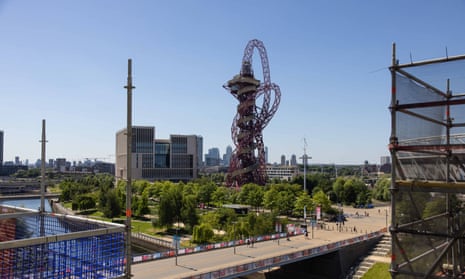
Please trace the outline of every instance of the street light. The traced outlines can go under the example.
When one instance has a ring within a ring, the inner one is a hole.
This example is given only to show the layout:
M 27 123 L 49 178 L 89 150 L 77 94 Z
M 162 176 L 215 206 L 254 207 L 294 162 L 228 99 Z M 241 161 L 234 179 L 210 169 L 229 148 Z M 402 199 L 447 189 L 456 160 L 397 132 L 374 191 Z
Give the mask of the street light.
M 306 186 L 306 172 L 307 160 L 312 158 L 308 156 L 306 152 L 307 144 L 305 137 L 304 140 L 304 153 L 302 157 L 299 158 L 303 160 L 304 174 L 304 189 L 305 193 L 307 191 Z

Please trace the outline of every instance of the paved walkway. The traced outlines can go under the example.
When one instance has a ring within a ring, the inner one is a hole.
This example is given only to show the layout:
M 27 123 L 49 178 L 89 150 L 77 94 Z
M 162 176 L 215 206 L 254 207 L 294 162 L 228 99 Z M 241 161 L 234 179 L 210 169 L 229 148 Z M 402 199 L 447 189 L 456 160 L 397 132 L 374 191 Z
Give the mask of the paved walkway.
M 194 254 L 185 255 L 175 258 L 163 259 L 132 265 L 132 273 L 135 278 L 181 278 L 230 266 L 243 264 L 280 255 L 323 245 L 333 242 L 339 241 L 379 230 L 386 226 L 386 213 L 387 207 L 379 207 L 371 209 L 364 209 L 344 208 L 344 212 L 350 216 L 343 226 L 341 231 L 338 231 L 335 223 L 327 223 L 330 230 L 313 230 L 313 239 L 311 229 L 309 229 L 309 239 L 305 239 L 302 235 L 291 237 L 290 242 L 283 239 L 279 241 L 268 241 L 256 243 L 253 248 L 242 246 L 235 247 L 236 254 L 233 247 Z M 353 229 L 355 226 L 356 232 Z

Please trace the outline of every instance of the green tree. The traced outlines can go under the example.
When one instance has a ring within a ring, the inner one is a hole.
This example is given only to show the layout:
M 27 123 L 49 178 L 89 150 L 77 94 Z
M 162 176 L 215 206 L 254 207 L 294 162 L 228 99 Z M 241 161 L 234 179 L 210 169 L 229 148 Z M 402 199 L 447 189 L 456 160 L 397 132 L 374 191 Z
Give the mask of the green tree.
M 182 186 L 178 184 L 171 187 L 167 187 L 163 189 L 160 200 L 159 209 L 159 220 L 160 224 L 168 227 L 172 225 L 173 223 L 181 220 L 182 195 Z
M 255 236 L 268 234 L 274 232 L 275 215 L 273 214 L 266 213 L 258 215 L 253 213 L 249 213 L 245 218 L 245 222 L 249 225 L 248 231 L 250 236 Z
M 136 181 L 132 182 L 132 190 L 133 194 L 139 195 L 143 195 L 142 194 L 146 188 L 150 186 L 150 183 L 146 180 L 134 180 Z
M 279 207 L 278 195 L 279 191 L 275 188 L 271 188 L 264 193 L 264 207 L 274 212 L 278 211 Z
M 106 203 L 104 209 L 103 207 L 103 212 L 105 217 L 110 218 L 119 217 L 121 214 L 121 210 L 122 208 L 119 199 L 117 195 L 116 190 L 112 189 L 110 189 L 106 194 Z
M 346 181 L 344 178 L 340 177 L 339 177 L 334 181 L 333 186 L 333 191 L 335 194 L 337 198 L 336 202 L 341 203 L 345 202 L 344 201 L 344 185 Z
M 295 197 L 291 191 L 280 191 L 277 196 L 277 213 L 281 215 L 289 215 L 291 214 L 294 207 L 294 203 Z
M 293 212 L 295 216 L 303 216 L 304 214 L 304 208 L 306 208 L 307 213 L 315 211 L 314 210 L 314 204 L 313 200 L 306 192 L 302 191 L 302 192 L 297 198 L 294 205 L 294 210 Z
M 249 204 L 249 197 L 250 193 L 254 191 L 258 188 L 260 188 L 262 187 L 258 185 L 253 183 L 247 183 L 240 188 L 239 197 L 239 202 L 242 204 Z
M 198 189 L 197 197 L 199 202 L 206 204 L 208 206 L 209 206 L 211 201 L 212 201 L 212 196 L 215 191 L 217 188 L 218 187 L 214 184 L 210 182 L 205 184 L 200 185 L 200 186 Z
M 296 184 L 274 184 L 269 186 L 268 190 L 264 193 L 263 204 L 265 208 L 269 209 L 273 212 L 279 214 L 283 214 L 288 215 L 292 214 L 294 207 L 294 202 L 297 198 L 302 192 L 302 190 L 300 186 Z
M 324 190 L 325 192 L 330 190 L 332 185 L 331 180 L 329 174 L 323 173 L 318 173 L 311 173 L 306 175 L 306 187 L 308 192 L 312 194 L 314 187 L 318 187 Z M 301 187 L 302 190 L 304 185 L 304 180 L 303 176 L 296 176 L 292 181 L 293 184 L 299 184 Z
M 322 213 L 323 212 L 328 212 L 331 208 L 331 202 L 327 196 L 323 191 L 319 191 L 313 195 L 313 201 L 316 206 L 321 206 Z
M 197 203 L 196 198 L 194 195 L 186 195 L 182 198 L 181 219 L 186 226 L 188 230 L 192 229 L 194 226 L 198 224 L 198 219 L 199 219 L 196 211 L 196 207 Z
M 150 213 L 150 209 L 148 205 L 148 196 L 147 192 L 144 191 L 138 201 L 135 213 L 138 216 L 142 216 L 146 214 Z
M 247 199 L 247 204 L 248 204 L 253 207 L 257 210 L 262 206 L 263 202 L 264 195 L 264 191 L 262 187 L 258 186 L 249 192 Z
M 343 202 L 348 205 L 357 203 L 357 196 L 358 198 L 360 192 L 368 190 L 367 189 L 367 188 L 363 181 L 359 179 L 350 179 L 344 182 L 344 193 Z
M 79 210 L 84 210 L 91 209 L 96 207 L 96 203 L 95 200 L 93 196 L 89 194 L 85 194 L 77 196 L 77 202 Z
M 391 197 L 390 192 L 391 178 L 387 177 L 381 177 L 383 178 L 378 179 L 373 189 L 372 194 L 374 199 L 382 201 L 389 201 Z
M 212 201 L 217 207 L 221 207 L 222 205 L 227 203 L 231 201 L 229 200 L 230 194 L 230 190 L 227 188 L 223 186 L 221 187 L 217 187 L 213 193 L 212 194 Z
M 205 223 L 206 224 L 202 224 L 194 226 L 193 230 L 192 241 L 195 243 L 200 243 L 198 244 L 206 243 L 210 242 L 213 238 L 214 234 L 213 230 L 210 225 Z
M 182 183 L 171 183 L 165 185 L 162 190 L 158 209 L 159 223 L 160 225 L 170 227 L 175 222 L 183 222 L 186 226 L 187 229 L 192 229 L 198 222 L 198 217 L 196 212 L 197 202 L 195 195 L 191 194 L 183 194 L 188 192 L 184 191 L 184 187 L 190 187 L 190 185 L 186 185 Z

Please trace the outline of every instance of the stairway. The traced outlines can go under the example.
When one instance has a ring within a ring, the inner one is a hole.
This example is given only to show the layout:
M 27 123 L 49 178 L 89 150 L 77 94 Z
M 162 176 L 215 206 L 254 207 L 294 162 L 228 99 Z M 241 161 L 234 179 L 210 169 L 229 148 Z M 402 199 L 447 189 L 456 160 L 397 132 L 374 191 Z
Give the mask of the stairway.
M 391 241 L 391 237 L 389 234 L 385 234 L 372 250 L 371 250 L 369 254 L 364 257 L 355 269 L 353 275 L 349 278 L 357 279 L 361 279 L 366 272 L 377 262 L 386 262 L 390 263 Z

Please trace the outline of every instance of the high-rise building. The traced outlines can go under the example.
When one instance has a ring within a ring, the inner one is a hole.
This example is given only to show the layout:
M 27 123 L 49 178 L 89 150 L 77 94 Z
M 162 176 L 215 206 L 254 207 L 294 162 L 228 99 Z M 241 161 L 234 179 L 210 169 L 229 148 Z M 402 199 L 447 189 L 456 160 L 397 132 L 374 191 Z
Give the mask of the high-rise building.
M 197 165 L 199 168 L 203 166 L 204 166 L 203 158 L 202 153 L 203 155 L 203 140 L 202 136 L 196 136 L 197 148 L 197 158 L 198 160 Z
M 291 157 L 290 165 L 293 166 L 297 166 L 297 158 L 295 154 L 292 154 Z
M 223 156 L 223 166 L 229 166 L 232 154 L 232 148 L 229 144 L 226 148 L 226 152 Z
M 205 165 L 208 166 L 219 166 L 221 161 L 219 149 L 215 147 L 216 148 L 213 148 L 209 149 L 207 154 L 205 154 Z
M 0 168 L 3 164 L 3 156 L 4 140 L 4 133 L 1 129 L 0 132 Z
M 56 158 L 55 163 L 55 169 L 59 171 L 59 172 L 63 172 L 66 171 L 66 159 L 64 158 Z
M 281 164 L 282 166 L 286 165 L 286 156 L 285 155 L 281 155 Z
M 269 158 L 268 156 L 269 152 L 268 154 L 268 148 L 269 147 L 265 146 L 265 162 L 267 165 L 269 161 L 268 158 Z
M 390 156 L 381 156 L 380 159 L 380 165 L 390 164 L 391 160 L 390 161 Z
M 202 137 L 194 135 L 171 135 L 169 139 L 155 139 L 155 127 L 139 126 L 132 126 L 131 177 L 135 179 L 160 180 L 186 181 L 197 178 L 198 174 L 199 164 L 202 164 L 201 158 L 203 141 Z M 117 132 L 116 137 L 116 163 L 115 170 L 117 179 L 127 179 L 127 143 L 126 128 Z

